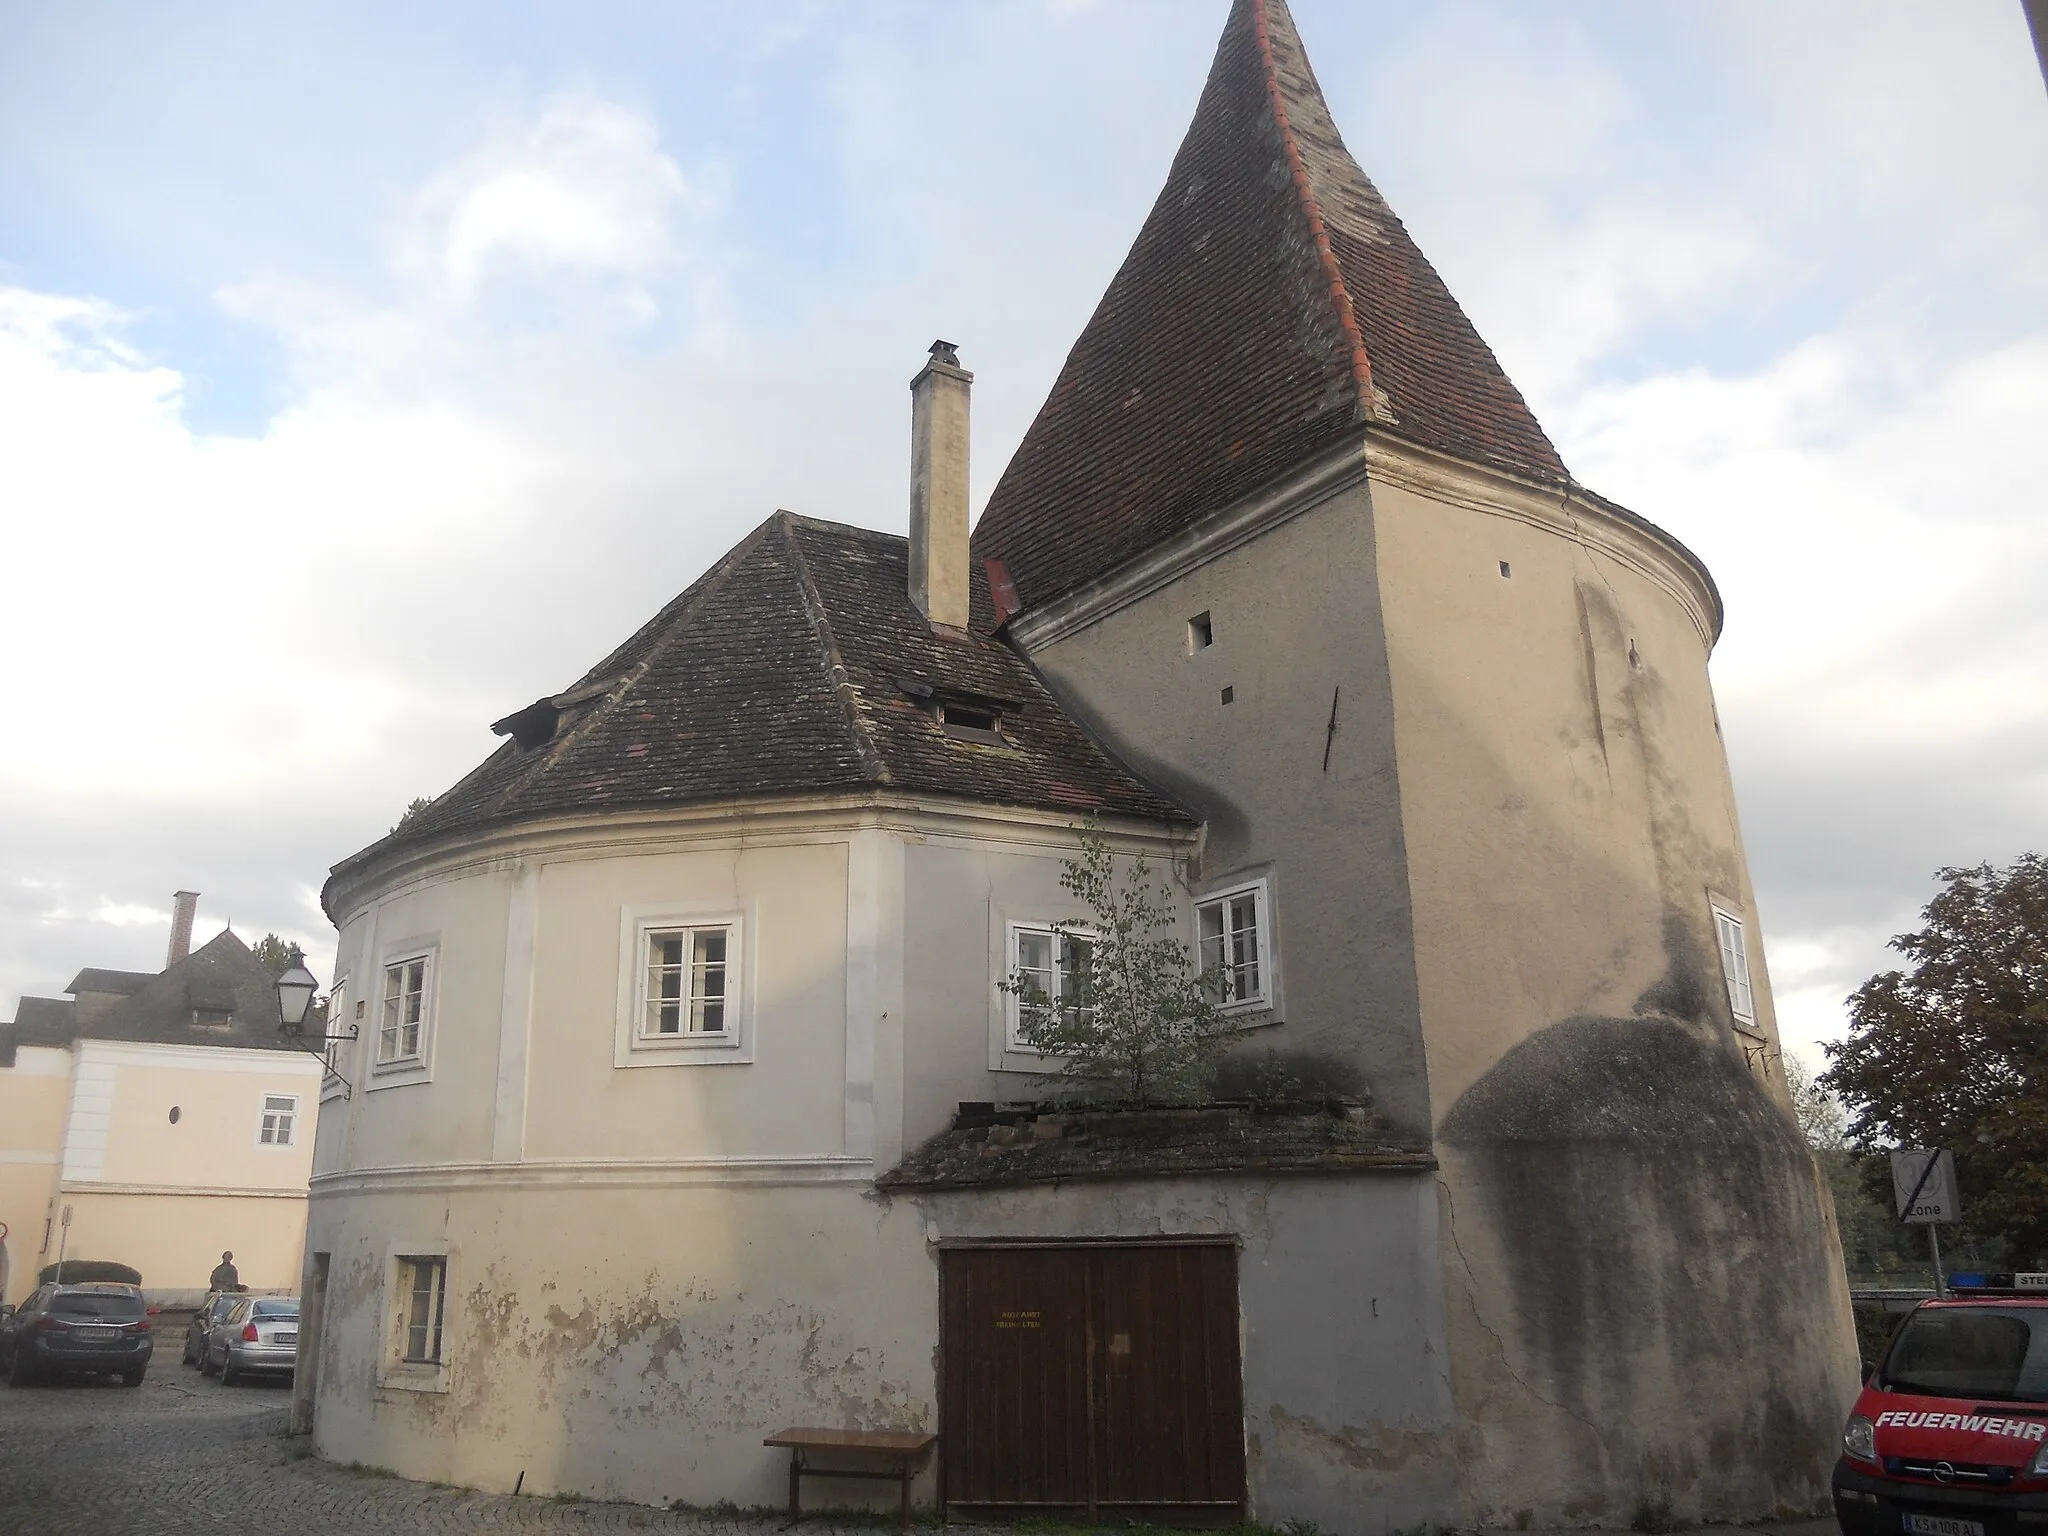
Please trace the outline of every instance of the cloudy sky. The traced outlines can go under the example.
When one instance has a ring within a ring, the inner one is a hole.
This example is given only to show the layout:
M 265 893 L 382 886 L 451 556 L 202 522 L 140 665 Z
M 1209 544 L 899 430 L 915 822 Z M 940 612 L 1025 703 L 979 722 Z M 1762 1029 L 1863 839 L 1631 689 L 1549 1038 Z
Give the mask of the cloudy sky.
M 0 4 L 0 1019 L 20 992 L 56 993 L 79 965 L 159 966 L 174 888 L 203 891 L 201 926 L 300 938 L 324 974 L 323 872 L 491 749 L 486 722 L 573 678 L 775 507 L 895 530 L 905 515 L 907 382 L 933 335 L 956 339 L 975 372 L 978 505 L 1164 180 L 1220 31 L 1226 0 L 813 0 L 303 4 Z M 1346 138 L 1522 386 L 1580 479 L 1673 530 L 1716 571 L 1729 611 L 1715 672 L 1788 1045 L 1809 1055 L 1931 891 L 1934 869 L 2048 846 L 2048 117 L 2018 0 L 1449 3 L 1294 0 L 1295 13 Z

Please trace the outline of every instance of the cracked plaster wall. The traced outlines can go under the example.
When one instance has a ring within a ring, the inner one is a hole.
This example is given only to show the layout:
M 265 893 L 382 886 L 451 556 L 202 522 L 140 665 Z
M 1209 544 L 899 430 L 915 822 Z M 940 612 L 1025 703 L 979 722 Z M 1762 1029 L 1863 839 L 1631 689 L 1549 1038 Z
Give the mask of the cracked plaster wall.
M 323 1457 L 387 1467 L 406 1476 L 509 1492 L 522 1473 L 527 1494 L 564 1492 L 647 1503 L 779 1503 L 785 1497 L 787 1456 L 760 1441 L 790 1423 L 862 1428 L 931 1427 L 936 1274 L 914 1215 L 864 1198 L 852 1187 L 745 1188 L 702 1186 L 448 1191 L 444 1193 L 331 1196 L 317 1202 L 311 1246 L 332 1254 L 315 1438 Z M 389 1247 L 401 1233 L 446 1244 L 449 1264 L 446 1391 L 418 1391 L 378 1385 L 395 1298 Z M 817 1483 L 805 1491 L 821 1502 L 870 1503 L 873 1485 Z

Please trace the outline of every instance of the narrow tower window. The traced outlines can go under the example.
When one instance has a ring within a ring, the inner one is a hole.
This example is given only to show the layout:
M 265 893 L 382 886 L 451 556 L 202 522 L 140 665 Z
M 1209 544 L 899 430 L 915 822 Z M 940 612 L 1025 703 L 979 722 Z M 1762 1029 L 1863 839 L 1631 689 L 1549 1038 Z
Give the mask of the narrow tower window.
M 1753 994 L 1747 960 L 1743 920 L 1715 905 L 1713 913 L 1732 1018 L 1738 1026 L 1754 1031 L 1756 1027 Z
M 1209 647 L 1214 643 L 1213 625 L 1210 614 L 1206 611 L 1188 620 L 1187 642 L 1189 655 Z

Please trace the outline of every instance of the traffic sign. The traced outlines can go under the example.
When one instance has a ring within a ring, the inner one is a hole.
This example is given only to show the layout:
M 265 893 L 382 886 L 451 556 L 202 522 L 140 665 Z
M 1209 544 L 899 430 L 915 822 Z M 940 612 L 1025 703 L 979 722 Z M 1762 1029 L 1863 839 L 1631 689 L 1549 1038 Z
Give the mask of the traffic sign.
M 1960 1220 L 1960 1204 L 1952 1152 L 1899 1149 L 1890 1153 L 1896 1208 L 1900 1222 L 1911 1224 L 1953 1223 Z

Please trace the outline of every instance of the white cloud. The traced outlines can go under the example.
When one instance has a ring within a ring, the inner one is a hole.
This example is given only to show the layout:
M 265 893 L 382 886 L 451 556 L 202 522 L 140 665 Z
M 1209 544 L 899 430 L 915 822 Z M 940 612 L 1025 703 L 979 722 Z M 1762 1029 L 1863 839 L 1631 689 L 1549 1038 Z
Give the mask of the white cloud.
M 2048 329 L 1954 359 L 1889 329 L 1814 336 L 1752 373 L 1722 377 L 1698 370 L 1590 390 L 1553 423 L 1583 478 L 1675 533 L 1700 553 L 1732 599 L 1714 668 L 1785 1035 L 1807 1046 L 1840 1033 L 1845 995 L 1888 961 L 1883 941 L 1913 923 L 1938 865 L 2006 859 L 2048 844 L 2048 722 L 2048 532 L 2036 486 L 2034 438 L 2048 414 Z
M 602 283 L 627 319 L 650 320 L 660 311 L 654 288 L 685 256 L 683 220 L 708 214 L 715 202 L 708 189 L 691 181 L 660 145 L 656 128 L 646 116 L 584 91 L 549 96 L 535 115 L 439 175 L 417 196 L 413 259 L 428 264 L 457 300 L 471 300 L 492 283 L 558 282 L 566 277 Z

